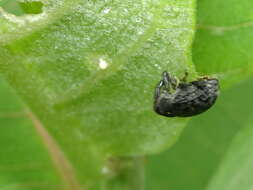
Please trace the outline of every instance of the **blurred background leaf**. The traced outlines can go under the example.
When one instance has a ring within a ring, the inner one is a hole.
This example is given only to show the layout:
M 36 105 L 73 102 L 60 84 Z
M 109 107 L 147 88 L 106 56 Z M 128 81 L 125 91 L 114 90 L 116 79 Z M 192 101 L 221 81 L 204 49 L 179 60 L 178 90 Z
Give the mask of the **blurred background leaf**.
M 207 189 L 210 190 L 234 190 L 239 189 L 248 190 L 252 189 L 253 183 L 252 179 L 253 159 L 253 138 L 252 115 L 252 111 L 251 113 L 251 117 L 248 118 L 248 124 L 237 134 L 230 147 L 228 152 L 219 166 L 218 170 L 215 174 L 212 180 L 211 180 Z
M 224 87 L 230 86 L 241 81 L 251 76 L 253 72 L 253 30 L 253 17 L 252 10 L 253 2 L 250 0 L 243 0 L 239 3 L 235 0 L 227 0 L 223 1 L 217 0 L 199 0 L 197 8 L 197 30 L 195 40 L 193 46 L 193 60 L 197 71 L 202 74 L 214 74 L 220 78 L 223 86 Z
M 159 155 L 150 157 L 147 166 L 147 189 L 154 189 L 199 190 L 207 189 L 208 184 L 219 168 L 226 164 L 224 158 L 231 156 L 236 157 L 238 162 L 236 168 L 241 165 L 253 163 L 252 157 L 250 157 L 251 151 L 248 146 L 248 153 L 240 159 L 240 151 L 237 143 L 232 143 L 235 136 L 243 130 L 249 123 L 253 110 L 251 105 L 253 93 L 252 88 L 253 77 L 251 79 L 222 92 L 214 108 L 202 115 L 193 118 L 183 132 L 178 142 L 169 150 Z M 221 175 L 216 176 L 216 180 L 224 180 L 222 188 L 219 185 L 212 189 L 219 190 L 226 189 L 225 186 L 230 183 L 229 180 L 234 181 L 233 175 L 244 176 L 247 183 L 251 183 L 252 175 L 252 171 L 245 172 L 243 169 L 232 172 L 226 170 L 227 174 L 226 179 Z M 252 139 L 251 133 L 246 134 L 244 131 L 245 144 L 241 143 L 242 147 L 247 145 L 246 143 Z M 248 190 L 247 186 L 237 184 L 237 188 L 241 190 Z M 226 155 L 229 148 L 234 149 L 233 154 Z

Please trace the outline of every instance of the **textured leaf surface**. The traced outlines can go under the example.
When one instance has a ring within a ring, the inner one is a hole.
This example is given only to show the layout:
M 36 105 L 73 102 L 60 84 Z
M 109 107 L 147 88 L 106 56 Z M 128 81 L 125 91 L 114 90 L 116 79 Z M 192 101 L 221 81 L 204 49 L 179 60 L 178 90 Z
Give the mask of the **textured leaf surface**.
M 156 115 L 152 110 L 154 87 L 160 78 L 161 71 L 168 70 L 178 76 L 182 76 L 186 68 L 190 73 L 194 72 L 191 62 L 190 50 L 194 29 L 194 4 L 193 0 L 173 1 L 135 1 L 131 0 L 123 1 L 80 1 L 76 0 L 56 1 L 43 1 L 43 13 L 34 15 L 28 14 L 21 16 L 11 15 L 1 8 L 0 19 L 0 71 L 23 99 L 37 118 L 33 119 L 47 129 L 77 174 L 78 179 L 87 185 L 92 184 L 89 179 L 93 180 L 101 176 L 105 158 L 112 155 L 131 155 L 148 154 L 158 152 L 173 144 L 187 121 L 183 119 L 168 119 Z
M 252 75 L 253 68 L 252 55 L 253 48 L 252 44 L 253 34 L 252 9 L 253 3 L 251 0 L 243 0 L 239 3 L 235 0 L 225 0 L 227 1 L 214 0 L 210 1 L 206 0 L 198 1 L 197 18 L 197 31 L 193 48 L 193 59 L 196 66 L 196 70 L 200 73 L 205 74 L 216 74 L 221 80 L 224 86 L 228 86 L 238 82 Z

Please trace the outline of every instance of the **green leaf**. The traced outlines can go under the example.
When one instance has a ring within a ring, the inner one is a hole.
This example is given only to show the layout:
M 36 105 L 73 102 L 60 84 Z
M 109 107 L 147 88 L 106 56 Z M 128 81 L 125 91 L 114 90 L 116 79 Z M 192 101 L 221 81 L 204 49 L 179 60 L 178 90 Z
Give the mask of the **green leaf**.
M 188 119 L 168 119 L 159 116 L 152 111 L 154 87 L 160 79 L 161 72 L 167 70 L 181 78 L 186 69 L 191 73 L 191 77 L 196 76 L 191 61 L 190 50 L 194 29 L 194 0 L 170 1 L 136 1 L 132 0 L 122 1 L 100 1 L 64 0 L 60 1 L 50 0 L 43 2 L 43 13 L 34 15 L 30 14 L 15 16 L 2 9 L 0 11 L 0 71 L 29 107 L 28 114 L 35 125 L 47 130 L 48 134 L 55 142 L 55 146 L 63 153 L 64 163 L 70 164 L 73 172 L 81 186 L 89 186 L 94 184 L 95 179 L 101 178 L 106 167 L 106 158 L 113 156 L 129 156 L 156 153 L 172 145 L 176 140 Z M 44 142 L 47 146 L 50 140 L 44 138 Z
M 29 2 L 29 1 L 20 2 L 13 0 L 2 0 L 1 2 L 0 0 L 0 5 L 3 9 L 9 13 L 13 14 L 17 16 L 20 16 L 28 14 L 38 14 L 42 13 L 42 9 L 43 5 L 40 1 L 33 1 Z
M 241 84 L 222 92 L 216 105 L 206 113 L 191 120 L 177 143 L 171 149 L 160 155 L 150 157 L 149 163 L 147 166 L 147 189 L 176 189 L 199 190 L 208 189 L 207 186 L 220 168 L 226 167 L 226 160 L 232 160 L 240 157 L 239 144 L 233 141 L 234 137 L 241 133 L 245 134 L 245 147 L 246 145 L 246 141 L 251 141 L 252 135 L 244 131 L 248 124 L 250 118 L 252 118 L 252 112 L 253 110 L 249 103 L 252 99 L 253 94 L 252 90 L 252 86 L 253 78 Z M 244 181 L 237 181 L 238 183 L 237 189 L 243 189 L 243 183 L 247 184 L 251 183 L 252 172 L 237 171 L 231 172 L 225 169 L 216 177 L 222 182 L 224 186 L 213 186 L 214 190 L 225 189 L 225 185 L 230 183 L 228 178 L 231 176 L 231 183 L 233 183 L 233 175 L 239 175 L 246 180 Z M 241 157 L 232 169 L 235 169 L 245 164 L 250 164 L 250 157 L 246 155 Z M 227 151 L 235 146 L 234 155 L 227 155 Z M 247 152 L 241 142 L 242 147 L 241 148 L 250 155 L 252 151 L 248 148 Z M 222 174 L 226 173 L 227 176 L 220 179 Z
M 62 183 L 60 180 L 58 173 L 53 166 L 46 149 L 43 144 L 40 138 L 37 134 L 32 124 L 26 116 L 22 107 L 22 105 L 18 99 L 2 79 L 0 81 L 0 147 L 1 151 L 0 156 L 0 189 L 3 190 L 15 189 L 22 190 L 54 190 L 62 188 Z
M 253 143 L 253 134 L 252 117 L 251 113 L 251 117 L 248 122 L 248 126 L 241 130 L 234 140 L 219 168 L 216 174 L 209 185 L 207 189 L 210 190 L 235 190 L 237 189 L 248 190 L 252 189 L 253 184 L 252 179 L 252 174 L 253 164 L 252 166 L 253 158 L 253 153 L 252 149 Z
M 228 0 L 224 1 L 218 0 L 214 0 L 210 1 L 206 0 L 198 1 L 197 20 L 198 20 L 197 31 L 193 47 L 193 58 L 197 71 L 202 74 L 210 74 L 218 76 L 221 80 L 223 87 L 229 86 L 238 82 L 252 75 L 253 71 L 252 56 L 253 47 L 252 34 L 253 31 L 252 0 L 243 0 L 239 3 L 235 0 Z

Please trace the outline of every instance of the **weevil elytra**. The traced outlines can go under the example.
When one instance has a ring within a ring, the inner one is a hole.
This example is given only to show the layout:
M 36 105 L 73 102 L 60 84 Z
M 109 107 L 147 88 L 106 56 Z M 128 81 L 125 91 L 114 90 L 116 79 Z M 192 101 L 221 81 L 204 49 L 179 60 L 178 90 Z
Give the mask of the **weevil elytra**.
M 171 76 L 168 72 L 164 71 L 162 75 L 162 79 L 158 84 L 155 90 L 154 103 L 154 108 L 155 112 L 161 115 L 169 117 L 187 117 L 197 115 L 207 110 L 214 105 L 218 95 L 219 91 L 219 83 L 218 79 L 214 78 L 207 77 L 203 77 L 191 82 L 186 82 L 187 72 L 183 79 L 178 82 L 178 81 L 175 77 Z

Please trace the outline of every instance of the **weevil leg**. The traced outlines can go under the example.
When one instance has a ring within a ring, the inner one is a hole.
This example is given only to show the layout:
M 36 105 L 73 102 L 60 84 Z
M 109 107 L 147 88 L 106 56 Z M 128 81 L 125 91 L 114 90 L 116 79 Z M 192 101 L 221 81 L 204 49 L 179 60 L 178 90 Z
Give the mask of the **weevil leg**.
M 157 105 L 158 100 L 161 93 L 161 89 L 163 88 L 164 84 L 164 80 L 162 79 L 157 85 L 155 90 L 154 99 L 154 111 L 158 113 L 159 114 L 161 114 L 159 110 L 159 107 Z
M 161 80 L 156 87 L 155 92 L 155 99 L 156 101 L 158 97 L 159 97 L 161 89 L 164 85 L 164 81 L 162 80 Z
M 164 71 L 163 73 L 162 80 L 160 80 L 160 81 L 156 87 L 155 94 L 155 100 L 158 98 L 161 92 L 161 90 L 164 86 L 164 89 L 168 92 L 170 91 L 171 83 L 171 78 L 168 73 L 169 72 Z
M 164 71 L 163 74 L 163 79 L 165 88 L 169 93 L 171 88 L 173 89 L 176 89 L 179 83 L 178 79 L 174 77 L 171 77 L 168 72 Z
M 178 87 L 179 83 L 179 80 L 177 78 L 173 77 L 172 79 L 171 77 L 171 85 L 174 90 Z
M 169 92 L 170 91 L 171 83 L 171 78 L 168 72 L 166 71 L 164 71 L 163 74 L 163 78 L 162 79 L 164 83 L 165 89 Z
M 185 83 L 187 82 L 188 75 L 189 75 L 188 71 L 185 71 L 184 77 L 181 79 L 179 80 Z

